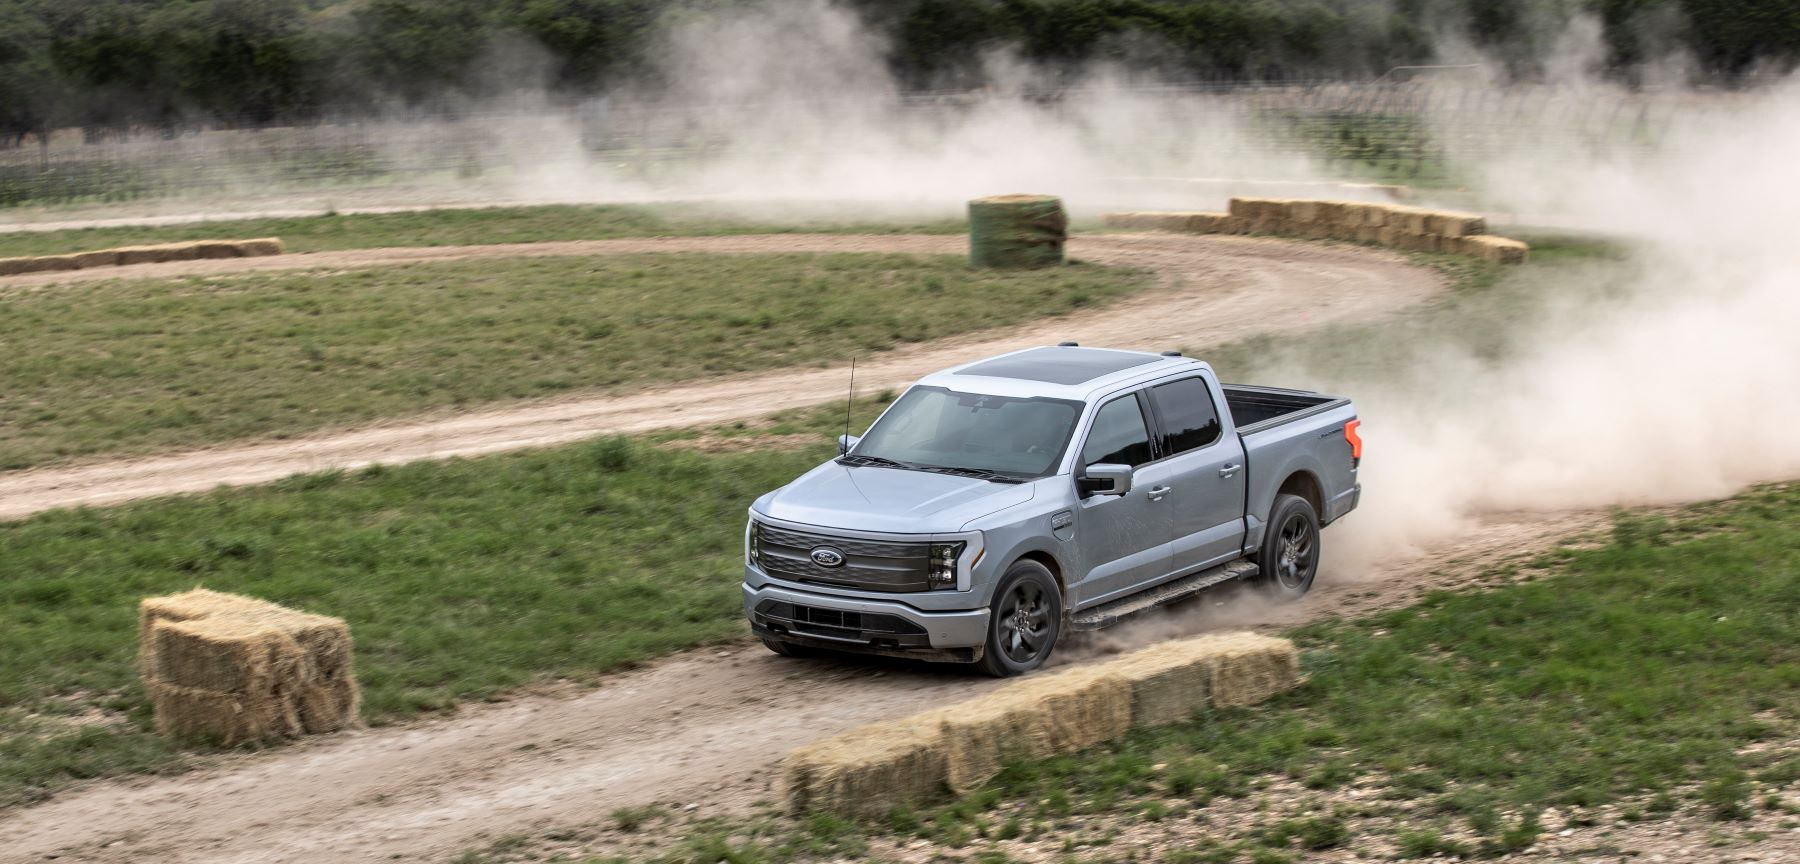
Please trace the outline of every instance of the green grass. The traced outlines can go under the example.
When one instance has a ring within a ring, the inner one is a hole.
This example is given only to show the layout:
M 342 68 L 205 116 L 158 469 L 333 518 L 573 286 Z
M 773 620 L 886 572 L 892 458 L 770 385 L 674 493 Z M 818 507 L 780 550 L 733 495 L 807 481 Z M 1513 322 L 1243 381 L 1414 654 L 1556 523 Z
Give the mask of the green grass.
M 828 457 L 841 415 L 822 409 L 792 414 L 771 431 L 813 430 L 817 444 L 797 449 L 701 455 L 619 438 L 533 453 L 295 477 L 269 486 L 97 510 L 57 511 L 0 527 L 7 565 L 0 578 L 0 806 L 29 800 L 73 778 L 179 767 L 182 753 L 150 733 L 148 711 L 133 669 L 136 600 L 201 585 L 265 598 L 352 621 L 366 718 L 378 724 L 549 679 L 589 680 L 605 670 L 743 633 L 737 589 L 744 509 L 754 497 Z M 58 719 L 97 707 L 120 713 L 115 723 L 82 729 Z M 864 402 L 861 423 L 876 406 Z
M 959 233 L 967 229 L 961 221 L 914 222 L 840 219 L 809 221 L 789 218 L 778 224 L 761 222 L 697 205 L 564 205 L 435 210 L 411 212 L 233 220 L 179 225 L 103 227 L 44 232 L 0 232 L 0 257 L 59 254 L 123 246 L 225 238 L 280 237 L 290 253 L 347 249 L 516 243 L 672 235 L 818 232 L 841 233 Z
M 1030 272 L 973 270 L 959 257 L 861 254 L 685 255 L 640 254 L 586 258 L 538 258 L 420 264 L 353 272 L 281 272 L 155 281 L 110 281 L 0 294 L 0 381 L 0 471 L 99 454 L 120 454 L 301 433 L 441 409 L 703 378 L 720 374 L 824 363 L 987 327 L 1001 326 L 1099 305 L 1154 284 L 1148 272 L 1083 264 Z
M 976 808 L 946 807 L 923 815 L 921 831 L 929 837 L 973 825 L 978 833 L 1005 818 L 1132 812 L 1131 801 L 1181 799 L 1203 807 L 1220 796 L 1243 797 L 1268 777 L 1303 782 L 1327 763 L 1343 766 L 1332 787 L 1360 779 L 1386 789 L 1388 798 L 1465 828 L 1474 845 L 1431 828 L 1409 828 L 1395 840 L 1407 855 L 1498 853 L 1528 845 L 1536 823 L 1495 815 L 1598 805 L 1665 793 L 1722 821 L 1746 816 L 1753 771 L 1781 782 L 1790 754 L 1739 754 L 1749 743 L 1789 740 L 1800 707 L 1800 486 L 1766 487 L 1725 503 L 1694 507 L 1673 518 L 1619 514 L 1611 543 L 1599 549 L 1562 549 L 1542 560 L 1527 581 L 1495 590 L 1435 594 L 1419 605 L 1357 621 L 1320 623 L 1290 633 L 1302 644 L 1308 680 L 1302 688 L 1261 708 L 1212 712 L 1180 726 L 1138 733 L 1099 751 L 1009 768 Z M 1349 839 L 1341 822 L 1317 819 L 1282 822 L 1256 842 L 1298 849 L 1341 845 Z

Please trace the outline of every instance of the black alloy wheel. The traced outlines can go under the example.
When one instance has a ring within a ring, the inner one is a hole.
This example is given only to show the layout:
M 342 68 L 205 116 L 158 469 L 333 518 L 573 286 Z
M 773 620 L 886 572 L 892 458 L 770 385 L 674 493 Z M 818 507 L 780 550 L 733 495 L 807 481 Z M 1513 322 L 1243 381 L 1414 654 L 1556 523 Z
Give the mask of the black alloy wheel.
M 1048 570 L 1035 561 L 1021 561 L 1009 568 L 998 589 L 991 610 L 988 641 L 980 664 L 984 672 L 997 677 L 1008 677 L 1036 669 L 1047 660 L 1054 648 L 1061 631 L 1062 604 L 1058 588 Z
M 1258 579 L 1269 593 L 1281 599 L 1296 599 L 1309 591 L 1317 573 L 1321 548 L 1318 518 L 1311 504 L 1299 496 L 1281 495 L 1275 501 L 1267 535 L 1257 561 L 1260 571 Z

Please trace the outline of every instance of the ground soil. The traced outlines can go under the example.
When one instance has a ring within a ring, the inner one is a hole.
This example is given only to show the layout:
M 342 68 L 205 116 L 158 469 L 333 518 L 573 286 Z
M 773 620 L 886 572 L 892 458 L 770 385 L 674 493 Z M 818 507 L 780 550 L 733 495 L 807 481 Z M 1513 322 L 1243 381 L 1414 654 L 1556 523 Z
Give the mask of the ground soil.
M 571 685 L 501 703 L 470 706 L 449 717 L 316 738 L 262 753 L 221 757 L 214 765 L 182 776 L 95 782 L 0 819 L 0 859 L 120 862 L 443 861 L 506 837 L 606 826 L 614 809 L 655 804 L 678 816 L 654 830 L 616 834 L 607 851 L 633 852 L 673 839 L 691 819 L 744 813 L 760 801 L 778 801 L 775 767 L 788 748 L 862 724 L 966 698 L 997 685 L 959 668 L 874 659 L 832 661 L 783 659 L 748 641 L 687 652 L 604 680 L 597 688 Z M 1270 607 L 1243 590 L 1220 589 L 1067 647 L 1059 661 L 1073 664 L 1180 635 L 1227 628 L 1277 629 L 1319 618 L 1357 615 L 1414 602 L 1427 590 L 1468 585 L 1500 563 L 1519 559 L 1604 525 L 1604 513 L 1505 514 L 1485 520 L 1475 532 L 1414 559 L 1385 562 L 1379 576 L 1353 581 L 1323 575 L 1312 593 L 1298 603 Z
M 1069 339 L 1111 347 L 1152 349 L 1197 348 L 1260 333 L 1290 332 L 1334 322 L 1380 318 L 1441 293 L 1443 280 L 1389 252 L 1253 238 L 1145 234 L 1081 236 L 1070 240 L 1069 255 L 1083 261 L 1150 268 L 1162 277 L 1158 288 L 1099 310 L 882 353 L 859 361 L 856 380 L 863 393 L 899 388 L 929 371 L 986 354 Z M 0 473 L 0 520 L 58 507 L 111 504 L 141 498 L 265 482 L 297 473 L 485 453 L 557 444 L 595 435 L 734 421 L 842 397 L 846 368 L 819 368 L 727 377 L 622 394 L 587 395 L 273 442 L 245 444 L 153 457 Z M 99 278 L 159 278 L 301 268 L 356 269 L 414 262 L 549 255 L 595 255 L 640 252 L 772 253 L 807 252 L 961 253 L 967 241 L 951 236 L 793 235 L 657 238 L 482 246 L 354 250 L 239 259 L 190 261 L 0 278 L 0 292 L 55 289 L 56 284 Z

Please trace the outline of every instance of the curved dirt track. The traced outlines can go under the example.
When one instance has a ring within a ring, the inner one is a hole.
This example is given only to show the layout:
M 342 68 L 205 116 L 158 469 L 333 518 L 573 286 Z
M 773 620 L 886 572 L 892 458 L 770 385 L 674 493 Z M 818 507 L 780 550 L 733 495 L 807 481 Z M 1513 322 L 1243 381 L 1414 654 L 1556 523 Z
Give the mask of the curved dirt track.
M 1145 267 L 1160 274 L 1162 286 L 1109 308 L 877 354 L 858 363 L 857 383 L 862 392 L 901 387 L 929 371 L 985 354 L 1071 339 L 1088 344 L 1157 350 L 1215 344 L 1258 333 L 1282 333 L 1335 322 L 1383 317 L 1442 291 L 1439 277 L 1388 252 L 1251 238 L 1166 235 L 1095 235 L 1070 239 L 1070 257 L 1098 263 Z M 844 368 L 813 368 L 734 376 L 615 395 L 571 398 L 284 441 L 238 445 L 156 457 L 0 474 L 0 520 L 58 507 L 111 504 L 139 498 L 266 482 L 297 473 L 485 453 L 562 443 L 596 435 L 731 421 L 842 397 Z M 0 278 L 0 291 L 92 279 L 149 278 L 289 269 L 353 269 L 417 262 L 484 258 L 662 252 L 756 253 L 827 252 L 961 253 L 967 241 L 957 236 L 795 235 L 631 239 L 464 247 L 380 249 L 157 264 Z
M 607 824 L 614 809 L 658 803 L 679 816 L 701 818 L 743 811 L 756 800 L 778 800 L 773 768 L 788 748 L 874 720 L 891 718 L 979 693 L 998 683 L 954 669 L 880 660 L 838 662 L 785 660 L 747 643 L 690 652 L 606 679 L 598 689 L 464 708 L 456 717 L 317 738 L 262 754 L 227 757 L 216 766 L 178 777 L 98 782 L 0 819 L 0 859 L 12 861 L 176 862 L 186 864 L 400 860 L 441 862 L 509 835 Z M 1428 590 L 1467 585 L 1489 565 L 1530 555 L 1566 536 L 1604 524 L 1604 513 L 1496 514 L 1469 535 L 1416 560 L 1387 562 L 1381 579 L 1333 581 L 1329 568 L 1307 599 L 1273 608 L 1221 589 L 1059 651 L 1064 664 L 1170 637 L 1221 628 L 1272 628 L 1410 604 Z M 614 834 L 599 842 L 659 843 L 674 837 Z

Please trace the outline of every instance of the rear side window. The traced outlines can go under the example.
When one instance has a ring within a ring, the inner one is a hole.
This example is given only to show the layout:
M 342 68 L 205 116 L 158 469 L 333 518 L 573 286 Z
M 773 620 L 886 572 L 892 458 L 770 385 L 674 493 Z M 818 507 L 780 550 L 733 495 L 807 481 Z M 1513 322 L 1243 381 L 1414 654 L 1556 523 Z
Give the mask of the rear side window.
M 1136 395 L 1129 395 L 1109 401 L 1097 413 L 1082 452 L 1083 467 L 1103 463 L 1128 465 L 1135 467 L 1151 461 L 1152 453 L 1146 425 Z
M 1197 378 L 1188 378 L 1154 387 L 1151 394 L 1164 425 L 1163 453 L 1172 455 L 1207 446 L 1219 440 L 1222 429 L 1213 398 L 1204 380 Z

